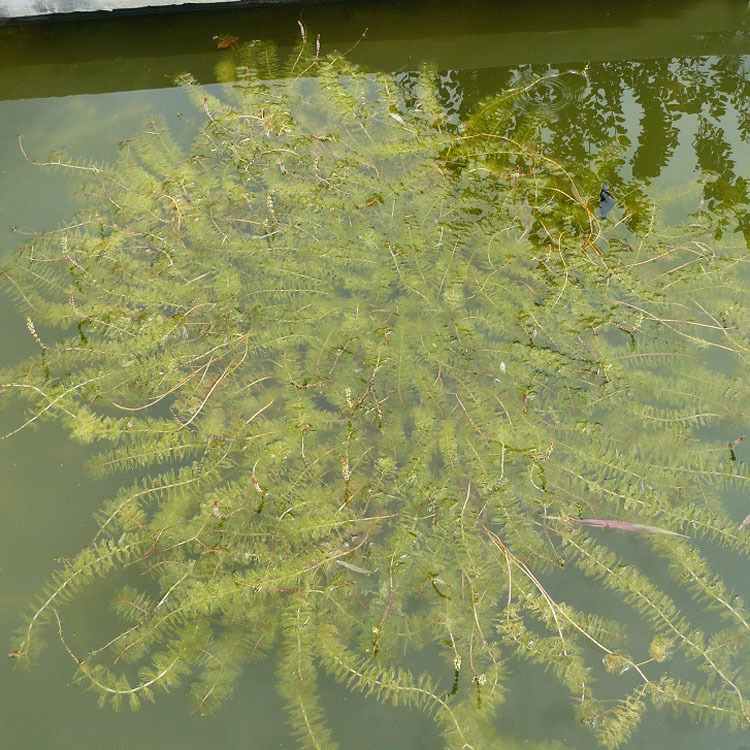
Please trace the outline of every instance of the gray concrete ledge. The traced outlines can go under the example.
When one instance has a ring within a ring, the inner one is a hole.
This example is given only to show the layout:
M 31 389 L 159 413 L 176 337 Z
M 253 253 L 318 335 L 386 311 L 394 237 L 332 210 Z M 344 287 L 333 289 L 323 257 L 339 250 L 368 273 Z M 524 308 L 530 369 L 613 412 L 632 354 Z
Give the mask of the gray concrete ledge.
M 177 9 L 184 5 L 204 5 L 217 4 L 225 6 L 231 4 L 249 4 L 244 0 L 187 0 L 0 0 L 0 19 L 22 19 L 85 12 L 93 12 L 171 7 Z M 269 4 L 285 2 L 290 0 L 252 0 L 252 4 Z

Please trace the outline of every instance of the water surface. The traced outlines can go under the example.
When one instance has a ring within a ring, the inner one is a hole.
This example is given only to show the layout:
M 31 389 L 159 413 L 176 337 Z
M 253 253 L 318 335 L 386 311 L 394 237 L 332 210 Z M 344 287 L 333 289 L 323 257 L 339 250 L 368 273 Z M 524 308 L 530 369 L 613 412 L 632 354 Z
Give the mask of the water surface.
M 69 174 L 38 169 L 25 159 L 18 142 L 19 134 L 27 154 L 42 161 L 52 149 L 64 148 L 79 158 L 113 160 L 120 140 L 130 137 L 149 113 L 161 113 L 185 141 L 199 121 L 184 93 L 170 85 L 171 75 L 186 71 L 210 83 L 223 54 L 213 48 L 213 33 L 275 39 L 283 51 L 296 42 L 300 14 L 312 35 L 320 32 L 325 46 L 352 50 L 351 58 L 374 69 L 400 71 L 400 83 L 407 89 L 421 63 L 435 64 L 440 71 L 443 102 L 458 118 L 487 96 L 540 75 L 550 75 L 549 85 L 535 88 L 519 105 L 519 116 L 536 111 L 548 118 L 547 146 L 562 163 L 580 164 L 616 137 L 628 146 L 611 183 L 636 176 L 656 195 L 667 195 L 700 178 L 706 189 L 672 201 L 675 221 L 696 210 L 699 199 L 706 208 L 734 206 L 746 239 L 750 239 L 747 198 L 750 164 L 750 34 L 745 3 L 708 2 L 647 4 L 523 3 L 386 4 L 375 10 L 356 4 L 247 10 L 234 10 L 0 27 L 0 248 L 7 254 L 26 236 L 18 233 L 52 228 L 71 217 L 78 180 Z M 1 671 L 0 737 L 3 747 L 204 747 L 294 747 L 267 660 L 249 669 L 224 713 L 209 718 L 191 715 L 188 700 L 179 691 L 134 715 L 95 709 L 95 697 L 69 685 L 72 669 L 66 654 L 51 648 L 31 673 Z M 5 644 L 19 622 L 18 614 L 54 568 L 54 557 L 73 555 L 96 531 L 90 514 L 119 486 L 117 480 L 95 481 L 84 470 L 88 451 L 74 444 L 54 425 L 44 424 L 0 443 L 1 503 L 5 520 L 0 531 L 0 639 Z M 440 743 L 429 718 L 383 707 L 329 683 L 324 698 L 332 710 L 332 727 L 342 747 L 436 748 Z M 595 748 L 593 737 L 575 721 L 567 697 L 550 676 L 525 668 L 532 677 L 506 704 L 502 723 L 509 736 L 524 740 L 557 739 L 570 748 Z M 652 712 L 627 748 L 660 747 L 678 743 L 686 750 L 741 746 L 743 737 Z M 0 365 L 37 351 L 22 316 L 6 298 L 0 299 Z M 80 627 L 93 630 L 108 619 L 105 600 L 92 595 L 80 602 Z M 0 414 L 2 435 L 18 425 L 19 413 Z M 736 449 L 748 458 L 747 442 Z M 740 509 L 743 498 L 729 497 Z

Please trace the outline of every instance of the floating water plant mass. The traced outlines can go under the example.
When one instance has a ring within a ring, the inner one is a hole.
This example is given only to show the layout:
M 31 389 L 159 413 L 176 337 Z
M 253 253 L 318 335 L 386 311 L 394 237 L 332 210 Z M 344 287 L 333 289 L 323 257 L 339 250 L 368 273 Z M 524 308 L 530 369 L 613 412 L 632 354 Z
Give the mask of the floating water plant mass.
M 429 70 L 407 94 L 392 75 L 368 75 L 339 57 L 319 58 L 305 46 L 283 67 L 266 45 L 232 48 L 234 70 L 220 97 L 184 80 L 205 123 L 191 148 L 183 151 L 157 118 L 123 148 L 114 166 L 74 163 L 90 176 L 76 227 L 39 235 L 12 258 L 2 273 L 41 351 L 2 375 L 2 392 L 29 400 L 28 420 L 57 419 L 78 440 L 102 446 L 93 469 L 141 476 L 102 505 L 96 539 L 59 569 L 22 627 L 11 655 L 24 665 L 37 655 L 45 632 L 69 652 L 79 678 L 108 702 L 135 706 L 159 692 L 187 683 L 197 711 L 210 712 L 226 701 L 245 662 L 270 651 L 278 665 L 275 679 L 302 747 L 337 747 L 320 701 L 318 674 L 329 674 L 356 691 L 433 715 L 449 748 L 512 747 L 502 728 L 503 699 L 524 675 L 510 660 L 545 666 L 605 748 L 628 741 L 646 711 L 667 707 L 694 717 L 748 726 L 747 670 L 750 617 L 741 598 L 707 561 L 707 550 L 720 549 L 746 570 L 750 531 L 722 505 L 724 488 L 749 485 L 746 467 L 726 449 L 746 415 L 747 383 L 712 364 L 715 351 L 747 372 L 747 247 L 716 239 L 716 217 L 705 211 L 677 229 L 659 225 L 659 205 L 605 227 L 599 220 L 599 187 L 619 156 L 616 147 L 585 164 L 560 164 L 538 144 L 544 122 L 531 115 L 518 129 L 513 90 L 487 101 L 459 123 L 448 120 Z M 106 642 L 73 647 L 65 614 L 80 592 L 103 577 L 123 584 L 113 603 L 123 629 Z M 599 608 L 575 604 L 582 583 L 607 597 Z M 712 630 L 694 622 L 693 598 L 714 618 Z M 429 645 L 437 651 L 427 667 L 411 657 Z M 618 195 L 643 191 L 636 182 L 618 185 Z M 274 76 L 256 73 L 273 60 Z

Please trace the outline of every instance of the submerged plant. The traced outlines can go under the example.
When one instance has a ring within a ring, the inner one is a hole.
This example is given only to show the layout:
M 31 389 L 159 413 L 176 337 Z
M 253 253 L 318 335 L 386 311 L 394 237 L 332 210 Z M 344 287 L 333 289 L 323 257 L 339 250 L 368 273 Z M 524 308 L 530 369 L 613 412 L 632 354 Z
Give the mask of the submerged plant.
M 748 508 L 724 509 L 724 488 L 748 486 L 748 472 L 734 453 L 749 393 L 738 373 L 749 360 L 746 250 L 714 239 L 715 216 L 703 214 L 668 232 L 639 185 L 618 185 L 628 215 L 603 225 L 595 212 L 602 179 L 620 158 L 616 147 L 590 165 L 560 165 L 537 144 L 544 123 L 514 118 L 514 91 L 498 96 L 461 123 L 448 122 L 429 72 L 407 96 L 389 75 L 366 75 L 339 58 L 316 59 L 302 50 L 285 76 L 265 84 L 251 65 L 272 56 L 258 45 L 220 99 L 185 81 L 207 122 L 187 154 L 157 120 L 126 144 L 115 166 L 77 165 L 89 171 L 85 210 L 75 227 L 41 235 L 26 245 L 2 273 L 10 291 L 18 296 L 41 354 L 5 373 L 3 390 L 32 404 L 27 421 L 55 418 L 80 441 L 111 444 L 93 462 L 97 472 L 128 471 L 144 475 L 103 506 L 94 542 L 60 567 L 21 631 L 11 656 L 24 663 L 39 651 L 43 626 L 55 633 L 76 664 L 78 677 L 108 701 L 133 705 L 187 680 L 199 711 L 210 711 L 227 698 L 245 662 L 273 647 L 291 722 L 303 747 L 336 747 L 319 701 L 317 676 L 323 672 L 370 696 L 434 713 L 448 747 L 498 748 L 510 743 L 497 726 L 514 659 L 543 665 L 569 691 L 574 709 L 607 748 L 626 742 L 650 705 L 747 727 L 750 614 L 732 586 L 732 566 L 721 576 L 706 559 L 717 548 L 747 570 L 750 529 L 739 525 Z M 109 642 L 75 647 L 65 629 L 65 609 L 81 589 L 106 576 L 123 582 L 113 605 L 126 624 Z M 583 587 L 600 589 L 601 607 L 576 605 Z M 415 666 L 415 652 L 436 649 L 428 668 Z M 696 616 L 691 597 L 714 619 L 711 630 Z M 46 338 L 52 325 L 65 331 L 59 340 Z

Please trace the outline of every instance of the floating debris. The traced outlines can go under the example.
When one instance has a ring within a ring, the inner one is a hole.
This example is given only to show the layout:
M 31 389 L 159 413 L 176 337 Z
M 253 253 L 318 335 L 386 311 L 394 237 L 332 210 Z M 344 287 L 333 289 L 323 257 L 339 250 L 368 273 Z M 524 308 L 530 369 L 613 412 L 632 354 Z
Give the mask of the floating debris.
M 235 43 L 239 41 L 239 37 L 235 36 L 225 35 L 216 35 L 211 38 L 217 42 L 217 49 L 226 49 L 232 47 Z
M 586 518 L 584 519 L 572 519 L 574 522 L 585 525 L 603 528 L 609 528 L 628 531 L 654 533 L 662 534 L 687 538 L 686 535 L 666 529 L 658 527 L 610 519 L 600 519 Z
M 341 559 L 336 559 L 336 562 L 340 565 L 354 572 L 365 575 L 372 575 L 374 571 L 368 570 L 360 567 Z

